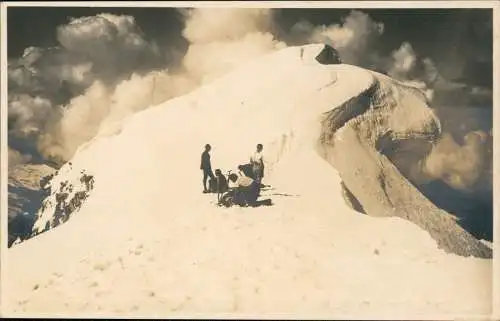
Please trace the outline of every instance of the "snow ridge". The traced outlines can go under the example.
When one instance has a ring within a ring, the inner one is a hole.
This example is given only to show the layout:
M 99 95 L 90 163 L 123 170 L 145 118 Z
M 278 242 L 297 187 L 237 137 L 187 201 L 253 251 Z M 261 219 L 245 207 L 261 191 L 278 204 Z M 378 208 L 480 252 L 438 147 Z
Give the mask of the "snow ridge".
M 92 149 L 104 143 L 109 143 L 119 138 L 129 137 L 130 141 L 136 140 L 139 134 L 149 131 L 159 137 L 164 128 L 168 128 L 171 136 L 168 141 L 161 139 L 156 148 L 173 148 L 175 143 L 171 138 L 192 136 L 185 142 L 190 145 L 203 145 L 202 135 L 197 137 L 191 124 L 175 127 L 179 119 L 198 118 L 212 119 L 212 113 L 220 111 L 210 126 L 230 129 L 235 119 L 242 120 L 234 127 L 238 134 L 237 143 L 232 145 L 223 156 L 214 156 L 220 167 L 235 170 L 235 166 L 245 162 L 245 150 L 257 140 L 266 145 L 267 175 L 271 174 L 280 161 L 296 151 L 313 146 L 316 140 L 319 154 L 332 164 L 344 181 L 342 186 L 348 189 L 341 194 L 349 195 L 347 203 L 357 203 L 372 216 L 400 215 L 407 219 L 413 210 L 411 204 L 405 205 L 405 210 L 398 209 L 392 200 L 402 195 L 388 195 L 385 176 L 381 176 L 382 170 L 377 164 L 387 161 L 381 153 L 379 143 L 383 138 L 390 143 L 405 140 L 419 140 L 425 145 L 431 144 L 439 137 L 441 130 L 439 121 L 430 108 L 423 92 L 418 88 L 401 83 L 387 76 L 360 68 L 316 59 L 319 54 L 326 52 L 323 45 L 308 46 L 288 48 L 255 60 L 185 96 L 175 98 L 161 105 L 142 112 L 104 130 L 92 141 L 79 149 L 73 161 L 77 164 L 80 156 L 87 159 L 79 163 L 91 165 Z M 64 222 L 80 207 L 90 191 L 89 187 L 79 181 L 84 173 L 66 164 L 50 185 L 54 193 L 44 203 L 34 228 L 35 234 Z M 456 222 L 447 221 L 444 225 L 455 233 L 464 234 L 465 243 L 475 244 L 471 250 L 463 252 L 454 249 L 464 255 L 476 255 L 490 257 L 491 250 L 459 228 L 455 228 Z M 359 167 L 374 179 L 373 184 L 364 182 L 357 176 L 350 178 L 354 168 L 350 159 L 360 159 L 359 153 L 372 155 L 361 160 Z M 425 222 L 434 221 L 426 216 L 415 220 L 416 224 L 428 230 L 438 240 L 442 234 L 449 234 L 444 227 L 438 233 Z M 262 65 L 273 65 L 275 69 L 264 83 L 259 81 Z M 438 210 L 414 188 L 406 191 L 414 196 L 407 196 Z M 228 137 L 221 132 L 211 134 L 211 142 L 217 146 L 224 145 Z M 95 170 L 98 178 L 109 173 L 113 163 L 110 159 Z M 285 96 L 278 94 L 283 84 L 280 79 L 289 79 L 285 86 L 302 88 Z M 392 176 L 403 186 L 411 185 L 395 167 Z M 250 134 L 256 130 L 251 117 L 258 117 L 259 126 L 267 135 Z M 138 154 L 146 156 L 151 154 L 151 146 L 140 146 L 144 150 Z M 170 166 L 182 168 L 182 163 L 171 160 Z M 341 139 L 345 148 L 332 149 Z M 453 245 L 449 242 L 445 242 L 444 247 L 448 252 Z M 361 151 L 351 152 L 356 144 L 360 144 Z M 382 193 L 374 199 L 368 197 L 377 191 Z M 178 180 L 172 173 L 164 179 Z M 440 211 L 439 217 L 449 217 L 447 213 Z M 221 90 L 230 94 L 219 98 Z M 114 179 L 102 179 L 111 184 Z M 128 171 L 134 171 L 133 166 Z
M 288 48 L 257 58 L 193 92 L 147 109 L 105 129 L 77 152 L 71 161 L 63 166 L 50 182 L 51 193 L 36 225 L 39 230 L 59 223 L 58 227 L 9 249 L 7 256 L 8 277 L 3 285 L 9 294 L 1 304 L 6 315 L 100 316 L 104 315 L 164 317 L 194 315 L 202 317 L 284 315 L 322 319 L 334 315 L 346 319 L 377 315 L 383 318 L 413 314 L 452 319 L 491 313 L 491 260 L 463 256 L 482 250 L 469 239 L 458 240 L 459 248 L 447 253 L 445 246 L 464 236 L 416 190 L 381 152 L 377 142 L 386 136 L 388 141 L 418 136 L 426 143 L 439 133 L 439 126 L 421 94 L 382 75 L 345 64 L 321 64 L 315 58 L 325 46 L 315 45 Z M 199 159 L 205 143 L 212 144 L 212 165 L 225 171 L 247 161 L 256 144 L 263 143 L 266 164 L 265 183 L 273 186 L 264 192 L 275 205 L 255 208 L 217 208 L 214 195 L 202 193 Z M 84 196 L 65 224 L 65 216 L 55 219 L 58 200 L 67 208 L 80 191 Z M 453 228 L 442 243 L 437 242 L 432 228 L 441 234 L 446 226 Z

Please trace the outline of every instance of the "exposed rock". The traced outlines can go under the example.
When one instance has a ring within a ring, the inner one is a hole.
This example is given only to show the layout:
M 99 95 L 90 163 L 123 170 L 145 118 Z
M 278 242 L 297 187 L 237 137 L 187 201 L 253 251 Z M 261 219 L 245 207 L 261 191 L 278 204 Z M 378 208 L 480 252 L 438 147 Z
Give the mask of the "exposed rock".
M 36 211 L 40 208 L 43 199 L 50 193 L 44 188 L 46 184 L 51 178 L 54 171 L 52 167 L 45 165 L 23 164 L 14 166 L 9 169 L 8 188 L 8 245 L 9 247 L 17 241 L 22 241 L 28 238 L 31 233 L 31 229 L 33 225 Z
M 342 105 L 325 114 L 319 139 L 321 154 L 338 170 L 343 182 L 346 202 L 353 208 L 363 209 L 366 214 L 379 217 L 396 216 L 409 220 L 427 231 L 443 250 L 463 256 L 473 256 L 485 258 L 492 258 L 492 250 L 460 226 L 452 215 L 440 209 L 431 202 L 409 181 L 401 173 L 398 169 L 381 151 L 381 146 L 387 149 L 391 142 L 418 141 L 423 147 L 418 150 L 426 152 L 425 145 L 430 145 L 438 138 L 441 132 L 439 121 L 427 104 L 426 97 L 415 88 L 409 87 L 381 75 L 380 80 L 375 80 L 373 86 L 360 95 L 349 100 Z
M 56 227 L 62 223 L 67 222 L 73 213 L 80 209 L 90 192 L 94 186 L 94 177 L 85 173 L 85 171 L 81 171 L 79 177 L 76 182 L 70 182 L 69 180 L 59 181 L 59 189 L 45 200 L 37 218 L 37 223 L 34 228 L 33 235 L 47 231 L 48 229 Z M 44 219 L 45 217 L 47 220 L 42 230 L 40 230 L 40 221 Z
M 330 46 L 325 44 L 325 45 L 322 51 L 317 55 L 315 59 L 321 64 L 326 64 L 324 65 L 331 64 L 338 64 L 342 63 L 340 59 L 340 57 L 338 53 L 334 48 Z
M 21 242 L 38 234 L 46 231 L 68 221 L 72 214 L 80 209 L 89 194 L 94 187 L 94 176 L 88 174 L 83 170 L 79 173 L 74 171 L 78 176 L 74 178 L 67 174 L 72 171 L 72 164 L 68 163 L 55 173 L 40 177 L 36 177 L 39 183 L 38 188 L 38 192 L 40 196 L 38 207 L 32 209 L 31 213 L 26 212 L 25 215 L 20 215 L 15 219 L 9 221 L 9 247 L 15 243 L 16 239 L 20 239 Z

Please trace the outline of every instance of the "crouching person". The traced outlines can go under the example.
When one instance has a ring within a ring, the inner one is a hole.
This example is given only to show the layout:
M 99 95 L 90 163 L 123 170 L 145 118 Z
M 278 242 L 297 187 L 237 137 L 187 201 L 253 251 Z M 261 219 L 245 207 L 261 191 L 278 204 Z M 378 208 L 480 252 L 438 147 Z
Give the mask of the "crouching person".
M 217 199 L 219 203 L 220 201 L 221 196 L 229 190 L 228 182 L 226 178 L 220 169 L 216 169 L 215 172 L 215 177 L 214 179 L 210 179 L 209 183 L 210 187 L 210 193 L 217 193 Z
M 228 182 L 226 178 L 220 169 L 216 169 L 215 172 L 215 177 L 210 179 L 209 182 L 209 192 L 212 193 L 216 193 L 220 194 L 224 193 L 228 191 Z
M 233 189 L 233 203 L 242 206 L 253 206 L 257 200 L 260 190 L 260 184 L 256 181 L 249 177 L 243 175 L 239 176 L 233 173 L 229 175 L 229 179 L 235 186 Z

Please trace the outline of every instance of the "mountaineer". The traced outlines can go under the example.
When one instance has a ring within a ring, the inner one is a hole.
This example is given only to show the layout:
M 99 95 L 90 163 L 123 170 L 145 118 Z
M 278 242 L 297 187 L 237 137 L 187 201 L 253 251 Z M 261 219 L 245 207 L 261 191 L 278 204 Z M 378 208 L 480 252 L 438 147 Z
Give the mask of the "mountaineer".
M 226 178 L 220 169 L 216 169 L 215 172 L 215 178 L 211 178 L 209 181 L 209 192 L 214 193 L 222 194 L 228 191 L 228 182 Z
M 210 156 L 211 146 L 210 144 L 206 144 L 205 147 L 205 151 L 202 153 L 201 158 L 201 163 L 200 168 L 203 172 L 203 193 L 207 193 L 210 191 L 208 190 L 206 185 L 208 177 L 212 178 L 210 179 L 215 179 L 215 177 L 212 171 Z
M 259 185 L 261 184 L 262 179 L 264 175 L 264 164 L 262 152 L 263 150 L 263 145 L 261 144 L 257 144 L 256 152 L 250 157 L 250 163 L 252 166 L 253 174 L 254 178 Z
M 232 193 L 233 203 L 242 206 L 253 205 L 256 201 L 259 195 L 260 190 L 260 186 L 256 181 L 249 177 L 242 175 L 238 175 L 233 173 L 229 175 L 229 180 L 233 183 L 234 187 L 231 188 Z

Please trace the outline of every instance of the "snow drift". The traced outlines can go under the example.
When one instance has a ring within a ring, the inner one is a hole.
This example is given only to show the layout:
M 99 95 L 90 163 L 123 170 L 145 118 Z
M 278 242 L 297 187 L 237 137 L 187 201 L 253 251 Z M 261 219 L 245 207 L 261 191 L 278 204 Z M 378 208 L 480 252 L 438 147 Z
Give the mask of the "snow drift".
M 85 194 L 67 222 L 9 250 L 7 256 L 4 309 L 7 315 L 81 315 L 218 316 L 228 313 L 239 316 L 347 317 L 374 316 L 398 318 L 409 314 L 449 318 L 491 314 L 491 260 L 455 255 L 491 257 L 491 250 L 464 231 L 448 215 L 431 204 L 401 174 L 383 152 L 392 142 L 421 141 L 422 150 L 440 134 L 439 124 L 419 90 L 404 85 L 385 76 L 350 65 L 321 63 L 316 58 L 324 48 L 322 44 L 284 49 L 253 60 L 193 92 L 148 109 L 105 128 L 92 140 L 80 147 L 71 161 L 62 168 L 50 183 L 53 200 L 62 181 Z M 266 162 L 265 182 L 275 189 L 263 193 L 274 201 L 273 207 L 221 209 L 215 206 L 215 196 L 202 193 L 199 157 L 205 143 L 212 144 L 212 167 L 229 170 L 246 161 L 257 143 L 263 143 Z M 53 226 L 56 203 L 51 201 L 39 213 L 36 229 Z M 91 188 L 85 186 L 84 172 L 94 178 Z M 361 210 L 370 215 L 361 215 L 355 209 Z

